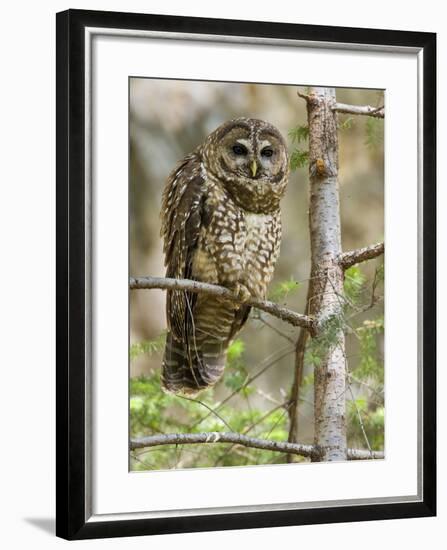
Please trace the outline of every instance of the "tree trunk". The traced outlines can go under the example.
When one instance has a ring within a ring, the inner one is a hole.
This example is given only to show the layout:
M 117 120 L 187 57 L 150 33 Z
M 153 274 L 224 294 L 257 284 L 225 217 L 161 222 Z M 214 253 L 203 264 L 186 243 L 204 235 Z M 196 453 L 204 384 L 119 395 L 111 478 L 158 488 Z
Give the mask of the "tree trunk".
M 313 356 L 317 358 L 314 365 L 314 443 L 320 450 L 320 461 L 347 460 L 345 404 L 345 379 L 346 375 L 344 330 L 343 323 L 343 269 L 339 261 L 341 251 L 341 237 L 339 203 L 338 166 L 338 139 L 336 113 L 333 108 L 336 102 L 335 88 L 311 88 L 309 95 L 305 97 L 307 103 L 309 135 L 309 169 L 310 191 L 309 217 L 311 248 L 311 275 L 309 285 L 307 312 L 316 319 L 319 332 L 310 343 L 314 350 Z

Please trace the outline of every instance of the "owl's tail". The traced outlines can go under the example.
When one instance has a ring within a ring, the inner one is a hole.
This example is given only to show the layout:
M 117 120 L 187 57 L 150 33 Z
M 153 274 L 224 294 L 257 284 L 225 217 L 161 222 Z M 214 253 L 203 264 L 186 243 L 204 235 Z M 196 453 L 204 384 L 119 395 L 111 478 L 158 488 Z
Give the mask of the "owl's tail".
M 194 336 L 189 338 L 187 342 L 175 338 L 172 332 L 168 332 L 162 366 L 162 385 L 166 391 L 178 394 L 193 395 L 215 384 L 223 374 L 225 365 L 228 342 L 227 338 L 209 338 L 196 340 Z
M 183 335 L 178 335 L 176 330 L 169 330 L 167 337 L 165 351 L 162 366 L 162 384 L 165 390 L 175 393 L 195 394 L 217 383 L 224 373 L 228 346 L 248 318 L 250 307 L 246 306 L 237 306 L 217 297 L 211 297 L 204 295 L 198 295 L 196 300 L 188 310 L 189 314 L 184 325 Z M 176 326 L 176 318 L 168 316 L 170 328 Z

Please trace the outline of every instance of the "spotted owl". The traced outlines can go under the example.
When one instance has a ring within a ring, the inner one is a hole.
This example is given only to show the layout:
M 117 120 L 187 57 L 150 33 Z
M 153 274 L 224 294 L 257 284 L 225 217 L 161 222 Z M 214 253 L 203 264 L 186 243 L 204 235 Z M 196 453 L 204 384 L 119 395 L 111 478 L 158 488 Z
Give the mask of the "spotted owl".
M 252 297 L 264 299 L 273 274 L 280 247 L 281 234 L 280 201 L 285 192 L 288 180 L 289 166 L 286 142 L 276 127 L 261 119 L 237 118 L 221 125 L 206 138 L 204 142 L 182 160 L 168 177 L 163 194 L 161 218 L 166 270 L 166 277 L 195 280 L 225 286 L 242 298 Z M 227 348 L 246 322 L 250 312 L 250 306 L 231 303 L 223 298 L 177 290 L 167 291 L 166 307 L 168 331 L 162 366 L 162 384 L 165 390 L 176 393 L 191 395 L 215 384 L 222 376 L 225 365 Z

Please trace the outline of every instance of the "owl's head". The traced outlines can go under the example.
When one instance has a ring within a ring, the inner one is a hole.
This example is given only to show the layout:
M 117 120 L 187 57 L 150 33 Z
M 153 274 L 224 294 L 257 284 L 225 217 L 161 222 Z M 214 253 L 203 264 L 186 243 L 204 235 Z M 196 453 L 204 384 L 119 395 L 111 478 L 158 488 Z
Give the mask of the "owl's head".
M 278 129 L 269 123 L 258 119 L 239 118 L 227 122 L 216 129 L 205 141 L 202 151 L 205 167 L 216 178 L 221 182 L 236 202 L 246 210 L 257 212 L 267 212 L 275 210 L 279 207 L 279 202 L 285 191 L 288 179 L 289 169 L 288 155 L 286 143 Z

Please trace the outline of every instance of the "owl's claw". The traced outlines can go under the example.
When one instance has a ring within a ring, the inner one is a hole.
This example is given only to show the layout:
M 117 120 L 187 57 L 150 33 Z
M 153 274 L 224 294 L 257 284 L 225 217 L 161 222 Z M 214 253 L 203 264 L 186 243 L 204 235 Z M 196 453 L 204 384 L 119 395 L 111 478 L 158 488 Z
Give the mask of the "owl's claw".
M 246 286 L 242 284 L 233 282 L 230 284 L 225 284 L 226 288 L 231 291 L 236 298 L 239 303 L 245 303 L 253 297 Z M 223 298 L 223 300 L 229 303 L 233 306 L 236 306 L 235 301 L 230 298 Z
M 247 287 L 242 284 L 238 284 L 236 288 L 235 289 L 235 293 L 239 300 L 244 303 L 248 301 L 252 297 L 251 294 L 247 288 Z

